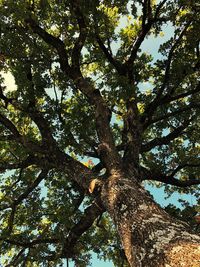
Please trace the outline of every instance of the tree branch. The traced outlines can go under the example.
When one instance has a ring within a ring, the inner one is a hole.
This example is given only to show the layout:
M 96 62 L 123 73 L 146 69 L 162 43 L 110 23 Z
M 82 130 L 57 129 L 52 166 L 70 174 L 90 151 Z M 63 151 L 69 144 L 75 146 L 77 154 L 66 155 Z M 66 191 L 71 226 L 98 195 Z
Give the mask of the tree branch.
M 46 176 L 48 172 L 47 170 L 42 170 L 41 172 L 35 180 L 30 186 L 28 186 L 24 193 L 23 193 L 12 202 L 11 205 L 6 205 L 6 207 L 3 207 L 3 209 L 11 207 L 11 212 L 8 221 L 7 232 L 6 232 L 8 237 L 11 233 L 13 228 L 15 215 L 17 208 L 17 207 L 23 200 L 27 198 L 30 193 L 35 189 L 44 178 L 44 176 Z
M 55 244 L 60 242 L 61 241 L 57 238 L 43 238 L 41 239 L 39 238 L 32 241 L 22 240 L 17 240 L 16 238 L 14 239 L 10 238 L 6 238 L 0 237 L 0 241 L 1 241 L 14 245 L 23 247 L 28 248 L 34 247 L 35 245 L 42 244 Z
M 19 205 L 22 201 L 28 197 L 28 196 L 39 184 L 47 175 L 48 174 L 48 170 L 44 170 L 46 169 L 42 170 L 38 176 L 30 186 L 28 186 L 24 193 L 21 194 L 18 198 L 14 200 L 13 205 L 15 206 Z
M 158 100 L 161 96 L 169 81 L 170 75 L 170 70 L 171 64 L 173 57 L 174 51 L 175 51 L 177 47 L 180 43 L 183 37 L 191 23 L 191 21 L 189 21 L 185 26 L 176 40 L 175 40 L 173 45 L 172 46 L 168 55 L 168 58 L 166 62 L 166 66 L 165 71 L 163 83 L 157 94 L 156 98 L 158 98 Z
M 25 21 L 30 27 L 34 33 L 38 34 L 44 41 L 56 49 L 58 53 L 60 61 L 61 68 L 64 72 L 69 73 L 71 69 L 68 62 L 68 58 L 64 43 L 58 38 L 50 34 L 40 27 L 32 18 L 29 18 L 25 20 Z
M 152 21 L 150 22 L 149 22 L 144 25 L 143 26 L 136 40 L 132 46 L 131 52 L 129 57 L 127 61 L 124 64 L 124 68 L 126 68 L 130 74 L 131 71 L 132 73 L 133 68 L 133 64 L 137 56 L 138 49 L 139 49 L 147 34 L 150 30 L 152 25 Z
M 0 166 L 0 170 L 10 169 L 14 169 L 26 166 L 33 163 L 42 168 L 56 168 L 66 172 L 72 180 L 76 181 L 81 186 L 88 191 L 89 183 L 94 177 L 94 173 L 85 166 L 60 150 L 57 145 L 51 133 L 50 127 L 46 119 L 42 116 L 41 112 L 37 111 L 34 106 L 25 109 L 23 109 L 23 112 L 26 112 L 36 124 L 38 127 L 41 133 L 43 141 L 43 145 L 32 142 L 34 141 L 29 141 L 25 136 L 21 136 L 14 124 L 3 115 L 0 114 L 0 121 L 10 130 L 11 130 L 15 138 L 15 141 L 17 141 L 30 150 L 31 153 L 35 153 L 40 155 L 39 157 L 32 155 L 30 155 L 31 158 L 20 163 L 16 163 L 10 164 L 1 162 Z M 21 110 L 20 104 L 16 101 L 12 103 L 14 107 Z M 48 152 L 51 148 L 51 153 Z
M 16 163 L 10 163 L 0 162 L 0 171 L 12 170 L 14 169 L 25 168 L 37 162 L 36 161 L 36 160 L 34 156 L 33 155 L 29 155 L 26 159 L 20 162 Z
M 13 135 L 13 139 L 18 142 L 22 144 L 25 148 L 27 148 L 32 152 L 37 152 L 41 151 L 41 147 L 40 144 L 35 142 L 31 140 L 28 140 L 26 136 L 21 135 L 16 127 L 12 122 L 12 121 L 7 118 L 2 114 L 0 114 L 0 123 L 5 126 L 5 128 L 9 130 Z
M 30 116 L 30 117 L 36 124 L 37 125 L 42 137 L 42 142 L 44 146 L 48 146 L 48 148 L 52 150 L 52 148 L 56 148 L 57 146 L 56 142 L 52 135 L 52 131 L 48 123 L 47 119 L 44 119 L 44 118 L 41 112 L 40 112 L 33 107 L 30 109 L 26 110 L 28 115 Z
M 151 1 L 149 0 L 144 0 L 143 7 L 142 12 L 143 10 L 142 23 L 142 27 L 140 32 L 136 40 L 132 46 L 131 52 L 129 57 L 127 61 L 124 63 L 124 67 L 128 70 L 130 76 L 130 73 L 133 68 L 133 64 L 137 56 L 137 53 L 142 43 L 149 32 L 153 24 L 160 20 L 158 16 L 162 7 L 165 3 L 167 0 L 162 1 L 157 7 L 154 17 L 152 13 Z
M 141 143 L 141 138 L 142 128 L 140 123 L 138 107 L 137 106 L 136 96 L 133 96 L 133 99 L 128 99 L 126 102 L 126 107 L 127 111 L 125 116 L 123 116 L 124 126 L 122 139 L 125 146 L 123 160 L 125 166 L 126 164 L 126 168 L 132 168 L 130 167 L 134 165 L 132 163 L 133 161 L 135 166 L 138 166 L 139 160 L 139 154 Z
M 97 42 L 99 46 L 109 63 L 113 66 L 114 66 L 117 71 L 120 75 L 125 75 L 126 73 L 126 71 L 122 64 L 116 59 L 113 57 L 112 53 L 105 45 L 101 38 L 98 30 L 99 28 L 98 22 L 95 15 L 96 15 L 95 13 L 93 17 L 94 23 L 94 34 Z M 96 9 L 96 13 L 98 12 Z
M 77 67 L 79 71 L 80 67 L 80 61 L 81 51 L 84 45 L 87 35 L 87 28 L 84 17 L 81 11 L 78 1 L 74 0 L 72 1 L 70 1 L 72 5 L 72 9 L 77 20 L 79 27 L 79 35 L 74 45 L 72 53 L 72 66 L 75 70 Z
M 159 176 L 156 177 L 152 179 L 149 180 L 153 180 L 165 183 L 166 184 L 177 186 L 183 188 L 191 186 L 200 184 L 200 180 L 192 179 L 182 181 L 177 179 L 173 177 L 163 176 L 162 176 L 157 177 Z
M 194 179 L 182 180 L 174 178 L 172 175 L 169 175 L 169 176 L 155 170 L 153 170 L 149 171 L 149 170 L 143 167 L 141 167 L 141 168 L 143 175 L 143 180 L 149 180 L 158 181 L 167 184 L 177 186 L 183 188 L 190 186 L 196 185 L 200 184 L 200 179 Z
M 14 267 L 18 266 L 18 263 L 20 262 L 18 262 L 22 255 L 22 258 L 24 256 L 25 248 L 23 248 L 16 254 L 18 255 L 15 255 L 11 261 L 9 261 L 11 262 L 4 267 L 12 267 L 10 266 Z
M 141 152 L 146 152 L 157 146 L 162 145 L 166 145 L 170 143 L 173 140 L 182 134 L 183 130 L 188 126 L 191 120 L 186 120 L 182 125 L 178 127 L 173 131 L 167 135 L 163 137 L 153 139 L 153 140 L 141 146 Z
M 150 125 L 154 123 L 159 122 L 159 121 L 167 119 L 176 115 L 184 113 L 190 110 L 198 109 L 200 108 L 200 104 L 193 103 L 189 105 L 184 107 L 185 108 L 181 108 L 172 112 L 167 113 L 164 115 L 156 118 L 156 117 L 152 119 L 152 120 L 147 123 L 146 123 L 144 128 L 146 128 Z
M 186 167 L 200 167 L 200 163 L 183 163 L 181 164 L 174 169 L 169 176 L 172 177 L 174 177 L 176 174 L 178 172 Z M 192 180 L 191 178 L 190 180 Z
M 16 139 L 21 138 L 21 136 L 19 132 L 13 123 L 2 114 L 0 114 L 0 123 L 6 127 L 15 137 Z
M 200 92 L 200 82 L 199 82 L 196 87 L 197 88 L 193 89 L 181 94 L 173 96 L 167 95 L 161 99 L 161 103 L 164 104 L 169 103 L 176 100 L 186 97 L 190 95 L 195 94 L 199 92 Z
M 8 237 L 11 233 L 13 229 L 14 224 L 14 220 L 16 211 L 16 206 L 14 205 L 13 204 L 11 212 L 8 219 L 7 231 L 6 232 L 6 233 Z
M 157 7 L 156 10 L 154 17 L 157 21 L 158 18 L 158 14 L 159 15 L 161 9 L 168 0 L 164 0 L 160 2 Z
M 62 252 L 57 254 L 58 255 L 49 256 L 49 259 L 54 257 L 59 258 L 69 258 L 74 256 L 74 248 L 78 240 L 82 235 L 84 233 L 91 227 L 94 222 L 105 210 L 99 197 L 97 197 L 94 201 L 92 205 L 85 209 L 84 214 L 78 223 L 75 224 L 71 229 L 66 239 L 65 239 Z M 13 245 L 20 246 L 26 248 L 34 248 L 34 246 L 41 244 L 52 244 L 63 243 L 63 241 L 58 238 L 38 238 L 29 242 L 26 240 L 23 241 L 10 238 L 5 238 L 1 237 L 0 240 L 8 243 Z
M 120 62 L 115 59 L 114 58 L 113 56 L 109 51 L 104 44 L 97 31 L 98 27 L 96 27 L 95 30 L 96 30 L 95 34 L 96 38 L 96 40 L 100 48 L 109 62 L 112 64 L 120 75 L 124 75 L 126 74 L 126 70 Z
M 144 121 L 149 120 L 150 120 L 158 106 L 160 106 L 163 102 L 166 96 L 168 97 L 171 94 L 167 94 L 162 100 L 162 95 L 166 87 L 169 82 L 170 78 L 170 70 L 171 64 L 173 57 L 174 52 L 179 44 L 180 44 L 181 40 L 191 23 L 191 21 L 189 21 L 181 32 L 179 36 L 175 41 L 170 50 L 168 56 L 166 63 L 165 70 L 165 72 L 162 84 L 157 93 L 155 98 L 154 99 L 146 108 L 144 113 L 143 118 Z
M 104 212 L 105 212 L 105 208 L 104 208 L 100 198 L 99 197 L 94 200 L 93 204 L 86 209 L 85 208 L 84 214 L 78 223 L 71 229 L 69 234 L 65 241 L 63 249 L 62 256 L 60 257 L 66 257 L 68 258 L 72 256 L 73 254 L 73 249 L 76 243 L 82 234 L 88 230 L 92 225 L 97 218 Z

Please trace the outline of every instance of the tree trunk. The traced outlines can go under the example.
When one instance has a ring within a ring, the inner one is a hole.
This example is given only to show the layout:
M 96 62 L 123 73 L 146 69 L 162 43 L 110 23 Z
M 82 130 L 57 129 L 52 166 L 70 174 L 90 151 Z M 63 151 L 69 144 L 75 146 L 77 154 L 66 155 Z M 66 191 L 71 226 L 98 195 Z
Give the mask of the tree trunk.
M 117 228 L 128 261 L 131 267 L 159 267 L 170 267 L 174 266 L 196 267 L 200 266 L 200 237 L 190 232 L 188 225 L 170 216 L 158 205 L 154 202 L 149 194 L 136 180 L 127 178 L 127 176 L 119 172 L 117 172 L 110 177 L 102 190 L 102 200 L 106 208 L 113 220 Z

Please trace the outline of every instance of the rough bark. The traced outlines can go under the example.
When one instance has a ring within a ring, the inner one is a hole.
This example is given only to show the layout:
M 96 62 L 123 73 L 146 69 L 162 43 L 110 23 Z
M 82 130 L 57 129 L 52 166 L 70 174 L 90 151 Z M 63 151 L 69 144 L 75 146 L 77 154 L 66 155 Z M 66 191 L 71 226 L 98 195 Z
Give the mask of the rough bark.
M 133 178 L 129 179 L 125 174 L 116 171 L 116 173 L 109 178 L 102 190 L 102 200 L 114 222 L 122 242 L 127 259 L 131 267 L 172 267 L 178 266 L 197 267 L 200 263 L 200 237 L 194 234 L 189 230 L 188 225 L 170 216 L 158 205 L 154 202 L 146 190 Z

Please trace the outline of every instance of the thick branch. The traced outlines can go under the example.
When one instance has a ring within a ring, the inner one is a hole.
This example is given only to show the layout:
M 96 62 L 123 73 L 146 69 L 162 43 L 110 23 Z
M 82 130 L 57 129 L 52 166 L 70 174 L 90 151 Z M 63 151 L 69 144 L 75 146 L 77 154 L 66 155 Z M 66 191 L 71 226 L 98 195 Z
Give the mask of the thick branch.
M 125 116 L 123 116 L 124 118 L 124 126 L 122 140 L 123 138 L 123 143 L 125 144 L 125 148 L 124 152 L 123 161 L 126 166 L 126 168 L 131 168 L 131 165 L 133 168 L 133 162 L 135 167 L 139 162 L 139 154 L 141 142 L 141 134 L 142 130 L 139 118 L 139 113 L 136 100 L 135 101 L 135 97 L 132 98 L 134 99 L 130 99 L 126 101 L 126 105 L 127 111 Z
M 68 58 L 64 43 L 58 38 L 55 37 L 47 32 L 38 25 L 32 18 L 29 18 L 24 21 L 31 27 L 31 28 L 33 32 L 37 34 L 47 43 L 56 49 L 58 53 L 60 59 L 61 69 L 66 72 L 69 73 L 70 71 L 70 67 L 68 62 Z
M 141 152 L 146 152 L 157 146 L 162 145 L 166 145 L 170 143 L 173 140 L 182 134 L 183 130 L 189 125 L 190 121 L 191 120 L 188 120 L 180 126 L 178 127 L 173 131 L 167 135 L 163 137 L 157 138 L 154 139 L 146 144 L 142 145 L 141 150 Z
M 149 22 L 144 25 L 143 25 L 142 29 L 138 35 L 138 36 L 135 42 L 132 47 L 131 53 L 129 59 L 124 63 L 124 67 L 128 69 L 128 70 L 130 73 L 133 69 L 133 64 L 137 56 L 138 49 L 139 49 L 147 34 L 150 30 L 152 25 L 152 22 Z
M 171 177 L 175 176 L 177 172 L 178 172 L 186 167 L 191 167 L 189 168 L 194 167 L 200 167 L 200 163 L 183 163 L 181 164 L 174 169 L 169 176 Z M 190 180 L 192 180 L 191 178 Z
M 83 233 L 87 231 L 92 225 L 94 222 L 105 210 L 99 197 L 98 199 L 94 200 L 93 204 L 87 208 L 84 212 L 84 214 L 80 221 L 72 228 L 69 234 L 69 235 L 65 241 L 62 256 L 66 257 L 70 257 L 74 247 L 77 241 Z
M 2 114 L 0 114 L 0 123 L 5 126 L 5 128 L 9 130 L 13 135 L 12 137 L 13 139 L 14 140 L 20 143 L 25 147 L 27 148 L 32 152 L 40 152 L 41 150 L 41 148 L 39 144 L 35 142 L 31 141 L 33 140 L 28 140 L 26 136 L 21 135 L 16 127 L 12 122 L 12 121 L 7 118 Z
M 176 100 L 186 97 L 190 95 L 195 94 L 199 92 L 200 92 L 200 81 L 195 88 L 196 89 L 188 90 L 188 91 L 181 94 L 180 94 L 173 96 L 167 95 L 161 99 L 161 103 L 164 104 L 169 103 Z
M 190 111 L 193 110 L 198 109 L 200 108 L 200 104 L 193 103 L 189 105 L 184 107 L 185 108 L 181 108 L 172 112 L 167 113 L 164 115 L 156 118 L 156 117 L 152 119 L 152 120 L 145 124 L 145 127 L 147 127 L 152 124 L 158 122 L 162 120 L 169 119 L 167 118 L 174 117 L 176 115 L 184 113 L 190 110 Z
M 81 51 L 84 45 L 87 35 L 87 29 L 84 17 L 81 11 L 78 1 L 74 0 L 76 1 L 71 1 L 71 2 L 73 9 L 75 15 L 79 26 L 79 35 L 74 45 L 72 53 L 72 67 L 76 69 L 76 68 L 80 69 L 80 63 Z
M 120 164 L 120 158 L 116 149 L 114 141 L 112 132 L 110 127 L 111 113 L 107 103 L 103 98 L 99 90 L 96 90 L 87 80 L 83 78 L 81 72 L 74 74 L 73 79 L 76 84 L 77 88 L 85 95 L 86 95 L 91 105 L 95 105 L 95 114 L 96 128 L 100 143 L 98 150 L 101 159 L 105 165 L 108 170 L 112 172 L 113 170 L 118 168 Z
M 28 186 L 24 193 L 21 194 L 18 198 L 14 200 L 13 205 L 15 206 L 19 205 L 22 201 L 28 197 L 28 196 L 39 184 L 47 175 L 48 174 L 48 170 L 42 170 L 38 176 L 30 186 Z
M 182 181 L 170 176 L 166 176 L 162 175 L 164 176 L 158 175 L 160 176 L 152 177 L 149 179 L 147 180 L 151 180 L 161 182 L 166 184 L 173 185 L 184 188 L 184 187 L 193 186 L 191 185 L 196 185 L 200 184 L 200 180 L 191 179 Z
M 19 132 L 13 123 L 2 114 L 0 114 L 0 123 L 4 125 L 9 131 L 10 129 L 10 132 L 16 137 L 14 138 L 19 138 L 21 137 Z
M 15 216 L 16 212 L 16 206 L 14 205 L 13 204 L 11 212 L 9 216 L 8 222 L 7 229 L 6 233 L 8 237 L 10 235 L 13 229 Z
M 179 180 L 173 177 L 165 176 L 159 176 L 158 178 L 158 176 L 151 179 L 149 180 L 153 180 L 165 183 L 166 184 L 177 186 L 183 188 L 191 186 L 200 184 L 200 180 L 193 179 L 185 180 Z
M 29 155 L 26 159 L 20 162 L 16 163 L 10 163 L 0 162 L 0 171 L 12 170 L 14 169 L 25 168 L 35 163 L 36 163 L 35 157 L 33 155 Z
M 141 169 L 143 173 L 143 180 L 149 180 L 158 181 L 167 184 L 177 186 L 183 188 L 194 185 L 196 185 L 200 184 L 200 179 L 194 179 L 182 180 L 174 178 L 172 175 L 169 175 L 169 176 L 155 170 L 151 171 L 143 167 Z M 189 164 L 188 165 L 189 167 Z
M 42 114 L 42 113 L 35 109 L 31 109 L 27 110 L 27 113 L 30 117 L 36 124 L 37 125 L 42 137 L 43 144 L 49 148 L 50 149 L 57 147 L 56 142 L 52 135 L 52 131 L 48 123 L 47 119 L 44 118 Z

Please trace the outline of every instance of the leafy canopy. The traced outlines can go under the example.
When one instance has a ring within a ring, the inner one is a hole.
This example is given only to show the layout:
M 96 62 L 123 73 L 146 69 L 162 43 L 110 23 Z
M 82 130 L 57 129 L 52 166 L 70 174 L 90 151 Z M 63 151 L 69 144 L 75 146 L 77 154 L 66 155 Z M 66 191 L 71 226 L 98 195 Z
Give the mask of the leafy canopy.
M 176 190 L 197 196 L 195 184 L 198 184 L 200 137 L 199 121 L 200 83 L 199 77 L 200 57 L 199 49 L 200 35 L 199 28 L 200 18 L 199 5 L 196 1 L 174 0 L 154 1 L 88 0 L 63 1 L 33 0 L 0 0 L 0 69 L 1 73 L 0 102 L 0 163 L 1 179 L 0 183 L 1 215 L 1 223 L 0 236 L 2 261 L 13 266 L 55 266 L 62 263 L 63 258 L 71 258 L 77 266 L 87 266 L 91 257 L 91 251 L 96 252 L 100 258 L 112 260 L 118 267 L 123 259 L 123 251 L 108 215 L 99 216 L 102 212 L 95 212 L 94 201 L 95 194 L 88 194 L 89 182 L 95 178 L 105 179 L 111 163 L 99 149 L 101 143 L 110 142 L 112 151 L 116 148 L 125 166 L 140 165 L 142 180 L 147 180 L 158 187 L 165 184 L 166 192 L 172 193 Z M 182 218 L 195 215 L 197 210 L 187 208 L 187 212 L 178 215 Z M 9 87 L 4 80 L 11 73 L 14 77 L 16 83 Z M 159 45 L 158 51 L 154 54 L 149 53 L 152 42 Z M 173 214 L 179 212 L 171 205 L 168 209 Z

